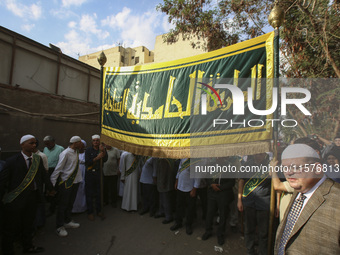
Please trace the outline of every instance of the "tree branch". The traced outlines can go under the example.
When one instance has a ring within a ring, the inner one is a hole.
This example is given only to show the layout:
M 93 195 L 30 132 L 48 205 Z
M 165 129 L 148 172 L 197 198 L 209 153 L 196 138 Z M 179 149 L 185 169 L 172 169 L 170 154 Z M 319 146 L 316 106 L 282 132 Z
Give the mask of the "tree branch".
M 331 55 L 327 46 L 323 40 L 322 38 L 320 41 L 320 43 L 330 63 L 338 78 L 340 78 L 340 70 L 338 66 L 336 64 L 332 56 Z M 301 11 L 305 13 L 308 17 L 315 31 L 321 34 L 316 24 L 315 20 L 309 11 L 301 6 L 298 2 L 297 5 Z

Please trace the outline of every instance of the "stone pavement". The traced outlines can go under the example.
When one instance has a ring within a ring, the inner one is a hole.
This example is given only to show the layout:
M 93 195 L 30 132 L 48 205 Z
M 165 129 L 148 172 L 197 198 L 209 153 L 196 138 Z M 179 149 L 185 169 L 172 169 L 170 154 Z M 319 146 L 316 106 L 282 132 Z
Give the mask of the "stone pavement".
M 45 252 L 41 254 L 56 255 L 109 255 L 113 254 L 122 255 L 177 255 L 222 254 L 242 255 L 246 253 L 243 238 L 240 233 L 231 233 L 229 226 L 227 228 L 227 235 L 225 244 L 222 246 L 218 246 L 217 242 L 217 238 L 215 234 L 205 242 L 200 239 L 204 232 L 204 222 L 200 220 L 196 221 L 193 226 L 193 234 L 189 237 L 185 232 L 185 228 L 181 228 L 178 232 L 168 230 L 173 223 L 165 225 L 161 223 L 164 218 L 155 219 L 146 214 L 141 216 L 137 213 L 129 213 L 117 208 L 106 206 L 103 211 L 107 217 L 104 221 L 97 217 L 94 222 L 88 221 L 86 213 L 74 215 L 74 220 L 81 224 L 80 229 L 68 229 L 69 235 L 66 237 L 60 237 L 55 234 L 55 215 L 47 218 L 46 226 L 37 235 L 34 241 L 35 245 L 45 247 Z M 224 251 L 215 251 L 215 246 L 220 247 Z

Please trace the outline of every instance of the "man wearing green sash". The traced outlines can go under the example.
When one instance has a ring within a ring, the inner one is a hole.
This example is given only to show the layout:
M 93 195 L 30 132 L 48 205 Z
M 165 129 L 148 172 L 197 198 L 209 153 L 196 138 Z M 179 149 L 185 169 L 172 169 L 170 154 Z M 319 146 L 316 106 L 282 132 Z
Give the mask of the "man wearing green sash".
M 74 222 L 71 218 L 71 213 L 74 201 L 76 197 L 79 183 L 82 179 L 82 176 L 79 170 L 79 155 L 78 151 L 82 145 L 80 136 L 73 136 L 70 140 L 70 144 L 68 148 L 63 151 L 59 156 L 59 160 L 57 165 L 55 169 L 50 178 L 53 185 L 54 186 L 58 185 L 59 197 L 59 203 L 56 216 L 56 231 L 59 236 L 63 237 L 69 235 L 65 228 L 78 228 L 81 224 Z
M 262 166 L 267 166 L 268 168 L 269 162 L 268 155 L 265 153 L 255 154 L 251 159 L 246 162 L 245 167 L 251 167 L 248 169 L 253 169 L 251 178 L 247 179 L 239 179 L 238 200 L 238 204 L 237 204 L 239 211 L 244 212 L 245 224 L 245 229 L 244 231 L 246 248 L 249 255 L 254 254 L 265 255 L 267 254 L 268 242 L 269 217 L 270 207 L 270 199 L 271 181 L 268 177 L 270 173 L 266 172 L 262 173 Z M 258 254 L 255 250 L 256 228 L 258 232 Z
M 2 254 L 6 255 L 15 254 L 13 242 L 21 238 L 24 253 L 34 253 L 43 252 L 44 248 L 34 246 L 32 242 L 33 230 L 33 223 L 35 218 L 38 203 L 42 201 L 43 197 L 43 183 L 45 182 L 48 189 L 50 185 L 46 181 L 46 173 L 40 156 L 33 154 L 36 144 L 36 140 L 34 136 L 30 135 L 25 135 L 20 139 L 21 152 L 8 159 L 3 169 L 0 174 L 0 198 L 4 206 L 4 222 L 2 240 Z

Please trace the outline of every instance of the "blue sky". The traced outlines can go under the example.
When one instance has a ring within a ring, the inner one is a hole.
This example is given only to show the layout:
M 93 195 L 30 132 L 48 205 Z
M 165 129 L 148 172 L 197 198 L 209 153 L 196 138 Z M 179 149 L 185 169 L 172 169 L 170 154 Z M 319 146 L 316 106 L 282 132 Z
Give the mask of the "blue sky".
M 143 45 L 152 50 L 154 46 L 156 36 L 168 32 L 171 26 L 167 21 L 167 17 L 163 14 L 156 11 L 156 5 L 162 2 L 162 0 L 109 0 L 107 1 L 98 0 L 0 0 L 0 25 L 47 46 L 51 43 L 60 47 L 63 53 L 75 58 L 79 55 L 83 55 L 116 46 L 120 43 L 125 47 L 134 47 Z

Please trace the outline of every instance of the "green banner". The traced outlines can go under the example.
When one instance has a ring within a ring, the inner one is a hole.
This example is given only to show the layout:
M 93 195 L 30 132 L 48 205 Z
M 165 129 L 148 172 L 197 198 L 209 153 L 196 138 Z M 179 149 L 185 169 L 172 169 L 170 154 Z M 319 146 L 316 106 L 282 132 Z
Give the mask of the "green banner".
M 173 158 L 202 157 L 201 152 L 193 156 L 192 151 L 202 151 L 204 156 L 224 156 L 269 151 L 269 141 L 272 137 L 272 129 L 270 124 L 264 120 L 272 116 L 253 116 L 247 106 L 247 87 L 253 88 L 253 104 L 256 109 L 269 109 L 272 103 L 272 83 L 269 78 L 273 78 L 273 48 L 274 32 L 259 37 L 215 51 L 175 61 L 128 67 L 106 67 L 103 71 L 101 114 L 102 141 L 124 150 L 140 155 Z M 223 89 L 215 89 L 223 80 L 236 87 L 245 96 L 243 118 L 248 121 L 252 118 L 263 120 L 265 124 L 261 126 L 237 125 L 230 125 L 232 121 L 239 123 L 242 116 L 233 114 L 236 106 L 241 106 L 235 100 L 235 95 Z M 228 125 L 213 126 L 214 119 L 221 119 L 228 120 Z M 220 154 L 216 154 L 216 148 L 220 148 Z M 242 80 L 246 77 L 248 81 Z

